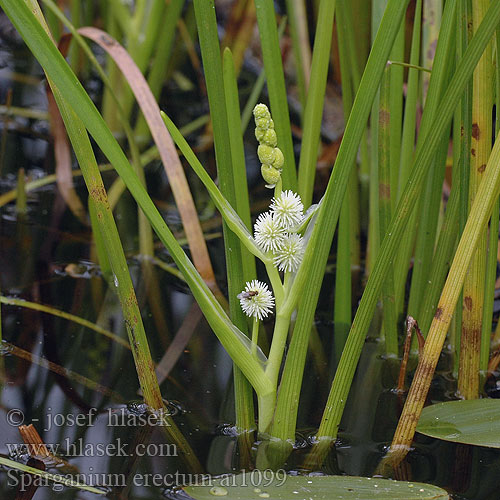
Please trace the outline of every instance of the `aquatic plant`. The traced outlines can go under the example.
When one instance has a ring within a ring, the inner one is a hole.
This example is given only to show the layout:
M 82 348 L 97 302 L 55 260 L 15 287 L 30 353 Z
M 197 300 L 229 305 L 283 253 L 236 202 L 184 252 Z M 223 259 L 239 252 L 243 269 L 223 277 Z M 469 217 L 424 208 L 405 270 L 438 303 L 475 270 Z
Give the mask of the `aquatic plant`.
M 376 332 L 391 366 L 402 356 L 402 317 L 416 317 L 426 338 L 392 445 L 380 469 L 389 474 L 407 455 L 447 334 L 452 346 L 460 396 L 477 399 L 488 368 L 491 340 L 500 190 L 500 141 L 492 143 L 492 107 L 500 102 L 498 63 L 500 3 L 483 0 L 472 2 L 415 2 L 409 62 L 404 63 L 408 0 L 372 2 L 373 41 L 370 51 L 357 49 L 355 16 L 367 15 L 360 2 L 319 0 L 313 52 L 304 51 L 300 2 L 287 1 L 301 107 L 301 143 L 297 169 L 274 4 L 268 0 L 251 1 L 258 25 L 270 106 L 253 101 L 255 152 L 259 162 L 267 209 L 252 224 L 244 154 L 235 56 L 227 47 L 221 52 L 214 0 L 194 0 L 192 25 L 197 28 L 213 136 L 218 186 L 170 117 L 156 103 L 166 65 L 151 67 L 148 83 L 143 76 L 154 44 L 141 44 L 139 26 L 147 25 L 158 36 L 163 2 L 154 2 L 148 17 L 140 1 L 135 16 L 116 7 L 124 17 L 121 33 L 130 32 L 128 49 L 133 60 L 111 35 L 93 28 L 74 29 L 50 0 L 44 0 L 52 33 L 35 1 L 0 0 L 3 8 L 43 68 L 82 171 L 89 193 L 89 211 L 102 271 L 119 295 L 144 400 L 157 412 L 164 407 L 130 274 L 89 137 L 89 133 L 138 204 L 141 254 L 154 258 L 153 231 L 165 246 L 212 329 L 234 363 L 235 409 L 242 463 L 251 463 L 254 428 L 262 441 L 255 459 L 258 467 L 279 467 L 287 458 L 294 445 L 308 346 L 315 343 L 314 317 L 335 233 L 336 280 L 333 307 L 334 332 L 329 341 L 335 373 L 320 423 L 304 467 L 318 469 L 335 442 L 361 352 L 374 316 L 381 316 L 381 332 Z M 75 44 L 90 53 L 81 35 L 99 44 L 126 74 L 131 87 L 114 92 L 120 78 L 115 69 L 101 78 L 107 86 L 101 115 L 51 38 L 56 15 L 71 28 Z M 327 156 L 331 171 L 323 191 L 315 181 L 335 15 L 345 128 L 336 156 Z M 228 293 L 226 298 L 218 286 L 194 204 L 174 143 L 208 192 L 222 219 Z M 174 191 L 189 245 L 189 258 L 147 192 L 139 150 L 151 133 Z M 200 468 L 184 437 L 172 422 L 169 437 L 181 445 L 192 469 Z M 171 1 L 165 44 L 170 44 L 183 3 Z M 132 131 L 130 120 L 134 96 L 143 114 Z M 131 161 L 113 134 L 123 132 L 128 139 Z M 355 273 L 361 266 L 361 253 L 366 257 L 364 288 Z M 435 7 L 441 21 L 421 14 Z M 367 234 L 367 246 L 360 251 L 360 233 Z M 446 204 L 443 200 L 443 182 L 450 189 Z M 269 339 L 262 335 L 269 324 L 273 332 Z M 152 277 L 151 269 L 144 265 L 143 272 Z M 257 420 L 254 409 L 253 394 L 257 399 Z M 444 177 L 448 166 L 452 183 Z

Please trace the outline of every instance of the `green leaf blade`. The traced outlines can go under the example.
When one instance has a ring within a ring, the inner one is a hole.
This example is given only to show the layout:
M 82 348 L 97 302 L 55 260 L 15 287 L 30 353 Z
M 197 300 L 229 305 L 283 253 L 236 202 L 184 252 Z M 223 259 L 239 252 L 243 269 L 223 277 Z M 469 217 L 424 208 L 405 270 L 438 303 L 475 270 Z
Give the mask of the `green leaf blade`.
M 183 490 L 196 500 L 212 500 L 217 497 L 223 497 L 235 500 L 253 500 L 263 498 L 271 498 L 275 500 L 288 500 L 302 498 L 314 500 L 331 499 L 386 500 L 449 499 L 448 494 L 441 488 L 427 484 L 360 477 L 344 476 L 284 476 L 277 472 L 272 475 L 269 470 L 263 471 L 256 470 L 251 473 L 234 476 L 227 476 L 211 481 L 208 486 L 187 486 Z
M 465 444 L 495 448 L 500 448 L 500 400 L 494 399 L 477 399 L 475 400 L 463 400 L 443 402 L 424 408 L 417 427 L 417 431 L 428 436 L 443 440 Z

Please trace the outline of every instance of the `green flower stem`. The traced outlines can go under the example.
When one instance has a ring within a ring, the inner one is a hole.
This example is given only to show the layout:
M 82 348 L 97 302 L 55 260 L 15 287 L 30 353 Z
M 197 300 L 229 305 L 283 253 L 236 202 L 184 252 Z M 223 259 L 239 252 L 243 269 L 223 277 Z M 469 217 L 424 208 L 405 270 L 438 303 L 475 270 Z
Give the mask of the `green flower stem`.
M 268 376 L 272 384 L 277 387 L 279 371 L 289 330 L 291 313 L 285 313 L 278 310 L 274 329 L 272 341 L 267 364 L 265 370 L 266 375 Z
M 275 186 L 274 191 L 274 197 L 277 198 L 279 197 L 282 191 L 282 187 L 283 183 L 281 176 Z
M 275 409 L 276 397 L 276 388 L 268 392 L 257 396 L 258 406 L 258 430 L 261 435 L 267 434 L 272 422 Z
M 272 264 L 272 259 L 265 255 L 256 244 L 252 236 L 243 222 L 233 208 L 221 193 L 194 153 L 191 148 L 178 129 L 168 116 L 163 112 L 161 112 L 162 118 L 170 133 L 174 141 L 209 193 L 212 200 L 224 219 L 229 228 L 233 231 L 248 250 L 265 264 Z
M 252 342 L 252 354 L 256 356 L 256 348 L 258 344 L 259 328 L 259 320 L 255 317 L 252 322 L 252 338 L 251 336 Z
M 272 260 L 272 255 L 269 261 L 265 263 L 266 270 L 273 289 L 275 300 L 276 310 L 280 310 L 285 299 L 285 292 L 284 287 L 282 282 L 277 268 Z

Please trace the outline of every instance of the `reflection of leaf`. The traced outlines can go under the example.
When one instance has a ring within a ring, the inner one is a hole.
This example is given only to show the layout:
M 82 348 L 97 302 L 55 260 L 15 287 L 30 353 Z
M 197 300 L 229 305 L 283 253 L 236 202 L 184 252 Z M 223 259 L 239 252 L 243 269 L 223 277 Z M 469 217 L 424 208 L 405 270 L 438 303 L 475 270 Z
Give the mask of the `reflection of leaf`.
M 183 490 L 196 500 L 212 500 L 216 497 L 224 497 L 234 500 L 259 500 L 263 498 L 282 500 L 305 498 L 313 500 L 338 498 L 364 500 L 410 500 L 425 499 L 444 500 L 449 498 L 448 494 L 440 488 L 426 484 L 359 477 L 339 476 L 285 476 L 283 472 L 260 471 L 256 470 L 250 473 L 224 477 L 214 480 L 204 482 L 205 486 L 187 486 Z
M 500 448 L 500 400 L 492 399 L 480 399 L 464 401 L 453 401 L 441 403 L 424 408 L 416 430 L 423 434 L 440 439 L 467 444 L 496 448 Z

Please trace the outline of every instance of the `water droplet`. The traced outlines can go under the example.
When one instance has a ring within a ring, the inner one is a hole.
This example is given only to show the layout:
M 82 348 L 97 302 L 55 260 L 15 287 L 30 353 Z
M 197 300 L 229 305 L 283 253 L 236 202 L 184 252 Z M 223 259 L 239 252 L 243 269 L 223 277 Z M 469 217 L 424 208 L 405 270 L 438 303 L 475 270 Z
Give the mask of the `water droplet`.
M 260 493 L 261 491 L 261 489 L 259 488 L 254 488 L 254 490 L 252 490 L 256 493 Z
M 259 497 L 264 498 L 268 498 L 270 497 L 269 493 L 265 492 L 263 492 L 259 494 Z
M 227 488 L 215 486 L 210 489 L 210 494 L 214 495 L 215 496 L 227 496 L 228 494 Z

